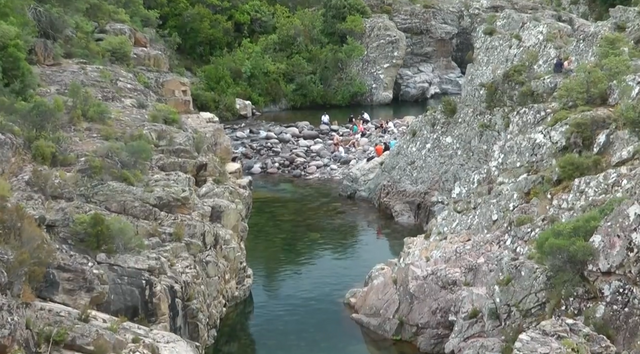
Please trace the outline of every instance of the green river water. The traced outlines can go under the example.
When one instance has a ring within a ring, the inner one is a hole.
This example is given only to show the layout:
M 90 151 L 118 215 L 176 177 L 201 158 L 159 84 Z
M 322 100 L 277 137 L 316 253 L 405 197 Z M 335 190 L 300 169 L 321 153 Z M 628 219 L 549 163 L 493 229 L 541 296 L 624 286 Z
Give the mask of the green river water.
M 246 243 L 248 264 L 254 271 L 252 297 L 231 309 L 223 320 L 216 343 L 207 352 L 212 354 L 416 354 L 416 348 L 408 344 L 379 339 L 364 331 L 349 318 L 349 311 L 341 302 L 349 288 L 361 287 L 367 273 L 376 264 L 398 256 L 402 249 L 404 237 L 417 235 L 419 230 L 403 227 L 384 217 L 371 205 L 341 199 L 337 194 L 337 186 L 324 182 L 296 181 L 263 177 L 254 179 L 254 198 L 248 239 Z
M 321 117 L 326 110 L 332 121 L 337 121 L 341 124 L 346 123 L 350 114 L 353 114 L 356 118 L 363 110 L 369 114 L 372 119 L 385 119 L 402 118 L 405 116 L 417 116 L 423 114 L 429 106 L 438 106 L 441 99 L 435 98 L 422 102 L 396 102 L 389 105 L 379 106 L 361 106 L 339 107 L 324 109 L 306 109 L 269 112 L 263 113 L 258 119 L 282 124 L 289 123 L 294 123 L 302 121 L 307 121 L 314 125 L 319 124 Z

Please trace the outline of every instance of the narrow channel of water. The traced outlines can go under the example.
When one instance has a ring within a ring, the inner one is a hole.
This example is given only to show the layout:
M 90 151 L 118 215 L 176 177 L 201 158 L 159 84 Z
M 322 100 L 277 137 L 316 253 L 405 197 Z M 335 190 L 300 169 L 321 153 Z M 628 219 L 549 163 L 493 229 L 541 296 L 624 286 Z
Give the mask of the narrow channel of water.
M 246 245 L 248 263 L 255 273 L 251 298 L 230 310 L 223 320 L 216 343 L 207 350 L 210 354 L 415 354 L 418 350 L 409 344 L 376 339 L 353 322 L 341 300 L 350 288 L 361 286 L 365 276 L 375 264 L 397 257 L 402 250 L 404 237 L 417 235 L 419 230 L 403 227 L 380 215 L 372 205 L 339 199 L 335 186 L 326 182 L 297 181 L 262 177 L 255 179 L 253 209 L 249 224 L 250 230 Z
M 389 105 L 379 106 L 360 106 L 342 107 L 322 109 L 309 109 L 269 112 L 263 113 L 258 119 L 264 121 L 274 122 L 282 124 L 289 123 L 294 123 L 302 121 L 308 121 L 315 125 L 319 124 L 321 117 L 326 110 L 332 121 L 337 121 L 341 124 L 346 123 L 351 113 L 356 117 L 363 111 L 367 112 L 372 119 L 383 119 L 402 118 L 405 116 L 417 116 L 423 114 L 428 106 L 438 106 L 441 100 L 436 98 L 423 102 L 395 102 Z

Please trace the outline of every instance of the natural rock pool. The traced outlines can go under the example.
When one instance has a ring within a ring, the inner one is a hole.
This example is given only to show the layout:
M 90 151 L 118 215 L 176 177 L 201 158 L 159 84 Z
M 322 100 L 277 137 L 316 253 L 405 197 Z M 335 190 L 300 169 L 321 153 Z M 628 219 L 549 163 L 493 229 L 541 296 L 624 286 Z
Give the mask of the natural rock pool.
M 418 352 L 408 344 L 375 340 L 362 330 L 350 319 L 348 309 L 341 304 L 345 294 L 350 288 L 361 286 L 364 278 L 374 265 L 398 256 L 402 249 L 404 237 L 417 235 L 419 230 L 403 227 L 384 217 L 371 205 L 340 199 L 337 194 L 337 187 L 327 182 L 297 181 L 262 177 L 254 180 L 254 199 L 248 239 L 246 245 L 248 262 L 254 273 L 252 297 L 229 311 L 222 323 L 216 343 L 207 352 L 215 354 L 392 354 L 408 354 Z

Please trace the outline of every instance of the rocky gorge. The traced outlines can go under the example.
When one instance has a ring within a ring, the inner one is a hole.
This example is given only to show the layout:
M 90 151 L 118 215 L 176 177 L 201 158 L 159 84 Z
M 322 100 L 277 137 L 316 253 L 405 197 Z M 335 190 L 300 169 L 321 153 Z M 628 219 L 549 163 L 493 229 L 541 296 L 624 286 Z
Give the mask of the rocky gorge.
M 342 195 L 369 200 L 401 222 L 421 224 L 427 234 L 406 240 L 401 257 L 376 266 L 366 277 L 363 287 L 348 291 L 345 301 L 353 310 L 354 321 L 388 338 L 410 341 L 427 353 L 613 353 L 638 351 L 638 331 L 629 331 L 640 319 L 637 281 L 638 173 L 638 139 L 633 121 L 638 94 L 638 57 L 633 51 L 640 19 L 635 8 L 614 7 L 607 21 L 591 22 L 562 9 L 549 9 L 543 4 L 524 2 L 469 2 L 466 12 L 455 20 L 465 22 L 473 43 L 473 62 L 467 65 L 461 96 L 456 99 L 455 115 L 443 108 L 420 115 L 407 127 L 410 131 L 386 157 L 384 164 L 370 162 L 353 167 L 343 180 Z M 550 72 L 556 57 L 572 57 L 580 66 L 570 75 Z M 580 96 L 583 88 L 596 90 L 599 96 Z M 612 74 L 613 57 L 625 68 Z M 430 17 L 444 16 L 444 10 L 429 9 Z M 599 75 L 597 81 L 579 81 L 590 75 Z

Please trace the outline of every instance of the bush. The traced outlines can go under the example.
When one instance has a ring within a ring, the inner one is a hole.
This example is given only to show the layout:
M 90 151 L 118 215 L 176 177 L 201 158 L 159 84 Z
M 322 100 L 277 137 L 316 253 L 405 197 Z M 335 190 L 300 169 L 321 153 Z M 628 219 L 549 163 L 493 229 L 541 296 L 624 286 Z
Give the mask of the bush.
M 558 159 L 557 164 L 559 175 L 559 179 L 563 182 L 568 182 L 584 176 L 597 174 L 601 172 L 603 167 L 603 161 L 601 157 L 596 155 L 587 155 L 567 154 Z
M 444 97 L 441 102 L 442 108 L 444 114 L 447 118 L 451 119 L 456 115 L 457 111 L 457 103 L 454 98 L 448 97 Z
M 132 44 L 126 36 L 107 36 L 100 44 L 103 54 L 103 58 L 107 59 L 110 63 L 117 64 L 126 65 L 130 65 L 132 61 L 131 56 L 133 48 Z
M 0 204 L 5 202 L 9 199 L 10 199 L 12 195 L 11 186 L 4 178 L 0 177 Z
M 12 258 L 3 266 L 10 284 L 28 284 L 31 289 L 38 289 L 43 278 L 47 267 L 55 258 L 55 252 L 50 246 L 45 235 L 30 215 L 20 206 L 10 206 L 4 198 L 0 197 L 0 246 L 12 253 Z M 11 193 L 4 186 L 2 194 L 6 195 Z
M 135 229 L 131 223 L 117 216 L 108 218 L 97 212 L 76 216 L 72 228 L 72 233 L 84 247 L 92 251 L 108 253 L 109 254 L 136 251 L 144 248 L 144 242 L 139 235 L 136 234 Z
M 640 103 L 636 102 L 624 102 L 618 105 L 615 110 L 614 113 L 617 121 L 621 123 L 623 127 L 630 130 L 635 134 L 640 136 Z
M 605 104 L 608 99 L 607 89 L 609 82 L 606 75 L 598 68 L 594 66 L 583 65 L 577 67 L 574 75 L 564 80 L 557 92 L 557 97 L 563 107 L 580 106 L 597 106 Z
M 27 47 L 23 40 L 23 29 L 11 25 L 0 20 L 0 83 L 2 87 L 0 90 L 0 96 L 5 95 L 10 95 L 18 98 L 25 99 L 31 96 L 33 91 L 37 86 L 37 79 L 27 61 Z M 1 18 L 11 20 L 10 18 L 6 18 L 0 17 Z
M 94 178 L 105 180 L 116 180 L 131 185 L 135 185 L 143 180 L 148 168 L 148 164 L 153 156 L 153 146 L 147 141 L 136 135 L 135 139 L 126 143 L 118 142 L 110 142 L 96 150 L 93 157 L 88 160 L 88 173 Z
M 551 119 L 547 124 L 548 127 L 552 127 L 558 124 L 559 123 L 564 121 L 570 117 L 571 113 L 570 111 L 566 110 L 561 110 L 553 114 Z
M 561 295 L 571 295 L 573 287 L 579 285 L 585 280 L 584 273 L 588 264 L 595 256 L 595 251 L 589 240 L 600 225 L 603 219 L 608 215 L 621 203 L 621 199 L 612 199 L 602 206 L 571 220 L 556 223 L 540 234 L 535 243 L 535 247 L 539 260 L 547 266 L 550 272 L 552 285 Z
M 83 121 L 105 124 L 113 117 L 108 106 L 95 98 L 91 92 L 87 89 L 83 89 L 81 85 L 76 82 L 72 82 L 69 87 L 68 94 L 71 103 L 68 106 L 68 110 L 72 120 L 77 123 Z
M 57 150 L 56 146 L 52 142 L 41 139 L 34 142 L 31 147 L 32 153 L 32 159 L 37 163 L 47 166 L 51 166 L 52 162 Z
M 164 124 L 171 126 L 176 126 L 180 125 L 180 116 L 177 110 L 170 106 L 163 104 L 157 104 L 149 114 L 149 120 L 154 123 Z
M 494 26 L 488 25 L 483 28 L 482 33 L 487 36 L 492 36 L 496 34 L 497 33 L 497 29 Z

